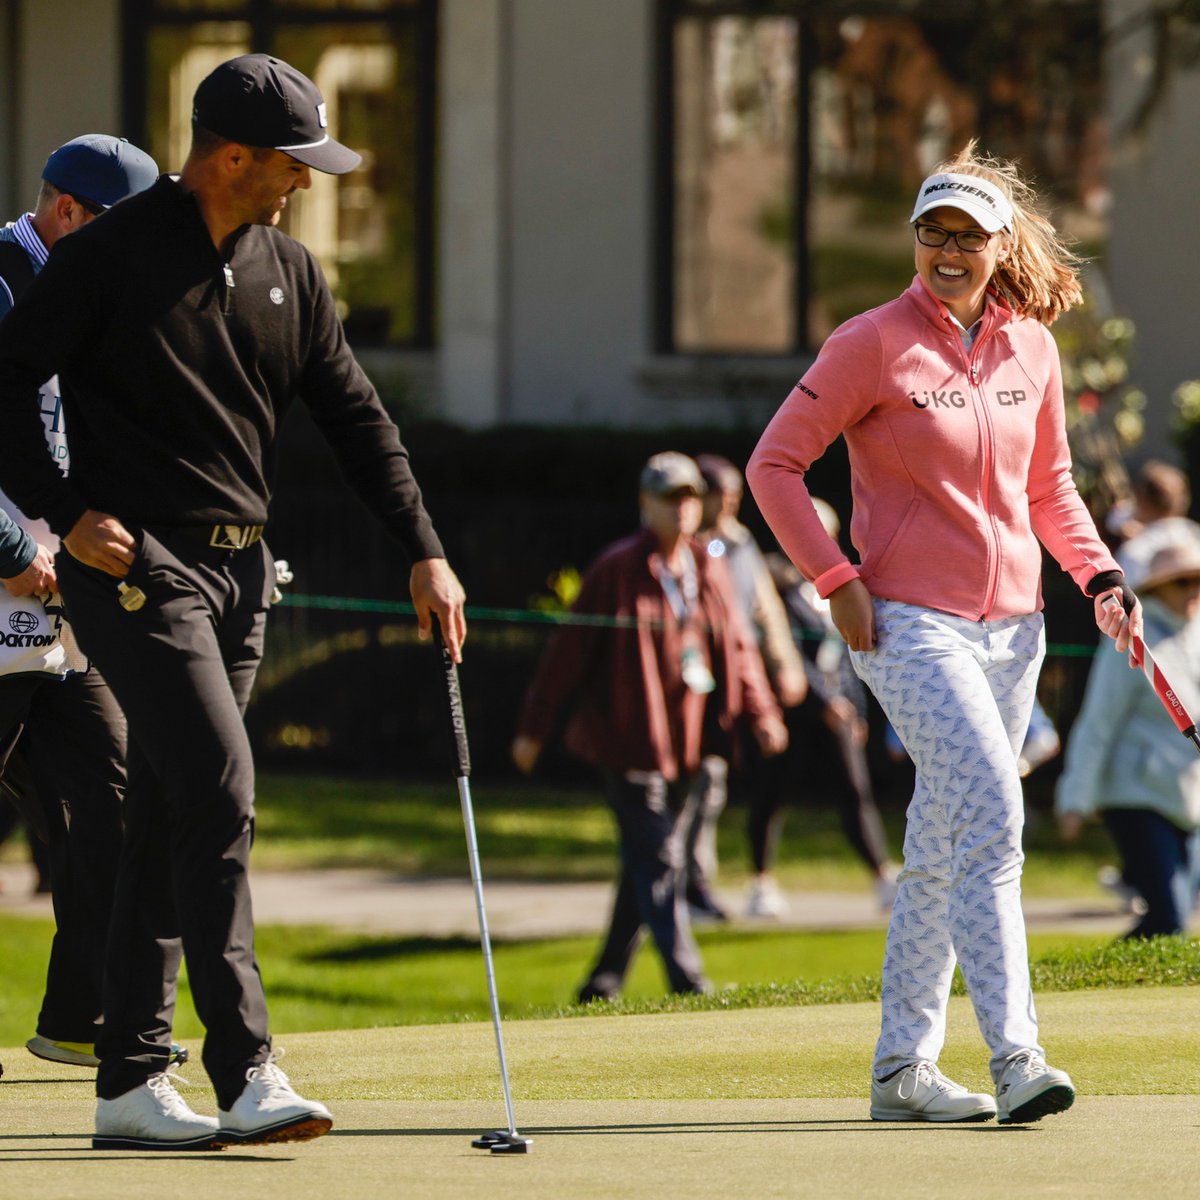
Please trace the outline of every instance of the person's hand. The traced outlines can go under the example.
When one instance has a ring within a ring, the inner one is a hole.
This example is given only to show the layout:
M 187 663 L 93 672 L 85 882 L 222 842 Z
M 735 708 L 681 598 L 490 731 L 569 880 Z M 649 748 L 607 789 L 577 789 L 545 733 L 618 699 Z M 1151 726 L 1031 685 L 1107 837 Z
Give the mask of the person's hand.
M 1057 820 L 1061 837 L 1064 842 L 1073 843 L 1078 839 L 1082 831 L 1085 820 L 1084 815 L 1078 812 L 1071 811 L 1058 814 Z
M 756 722 L 753 727 L 754 736 L 763 757 L 772 757 L 780 755 L 787 749 L 789 737 L 787 728 L 781 718 L 773 716 Z
M 542 748 L 542 742 L 526 736 L 519 736 L 514 739 L 511 748 L 511 755 L 514 763 L 522 773 L 529 774 L 533 771 L 540 756 Z
M 125 578 L 134 560 L 136 539 L 117 518 L 109 514 L 88 509 L 79 519 L 71 530 L 63 539 L 63 544 L 72 556 L 83 564 L 100 570 L 117 578 Z
M 421 641 L 429 640 L 432 635 L 431 615 L 437 615 L 444 641 L 454 663 L 462 663 L 462 646 L 466 636 L 465 606 L 465 592 L 457 577 L 444 558 L 430 558 L 414 563 L 410 575 L 410 590 L 418 621 L 418 634 Z
M 850 650 L 865 651 L 874 649 L 876 642 L 874 608 L 871 595 L 861 579 L 854 578 L 834 590 L 829 597 L 831 618 Z
M 837 732 L 844 727 L 848 726 L 858 715 L 857 710 L 852 702 L 843 696 L 834 696 L 828 702 L 822 715 L 824 723 L 833 732 Z
M 822 715 L 825 724 L 835 734 L 843 730 L 848 730 L 854 742 L 859 745 L 865 744 L 868 731 L 867 723 L 861 716 L 852 701 L 843 696 L 834 696 L 829 701 Z
M 1142 637 L 1142 610 L 1140 602 L 1128 588 L 1115 587 L 1099 594 L 1094 601 L 1096 623 L 1101 632 L 1114 640 L 1115 648 L 1118 652 L 1127 652 L 1133 636 Z M 1131 606 L 1127 611 L 1125 606 L 1128 602 Z
M 808 679 L 803 669 L 784 668 L 780 671 L 775 683 L 775 687 L 779 702 L 783 707 L 788 708 L 794 707 L 803 702 L 808 692 Z
M 39 543 L 36 547 L 36 554 L 31 563 L 18 575 L 3 579 L 3 585 L 10 595 L 17 597 L 57 592 L 57 582 L 53 558 L 48 548 Z

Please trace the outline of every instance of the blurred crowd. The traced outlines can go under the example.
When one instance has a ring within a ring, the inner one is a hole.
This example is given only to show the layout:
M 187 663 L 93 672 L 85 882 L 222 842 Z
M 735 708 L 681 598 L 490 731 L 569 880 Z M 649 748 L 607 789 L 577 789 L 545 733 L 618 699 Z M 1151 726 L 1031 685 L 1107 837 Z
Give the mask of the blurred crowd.
M 644 930 L 649 933 L 676 992 L 709 988 L 691 928 L 740 916 L 768 921 L 785 915 L 790 903 L 775 874 L 788 808 L 831 804 L 882 911 L 893 904 L 899 872 L 875 797 L 880 767 L 867 753 L 870 730 L 894 762 L 908 762 L 902 746 L 852 668 L 826 600 L 782 553 L 762 550 L 740 516 L 744 495 L 743 471 L 723 456 L 666 451 L 647 461 L 639 485 L 640 530 L 601 552 L 587 573 L 573 611 L 612 621 L 564 625 L 549 644 L 527 693 L 512 752 L 516 764 L 529 773 L 564 720 L 566 748 L 600 770 L 619 831 L 621 875 L 607 937 L 579 995 L 581 1001 L 618 996 Z M 1045 707 L 1036 703 L 1017 766 L 1023 779 L 1063 755 L 1053 803 L 1063 842 L 1073 842 L 1093 820 L 1107 829 L 1118 863 L 1101 869 L 1098 880 L 1133 917 L 1128 938 L 1186 931 L 1200 881 L 1200 757 L 1176 729 L 1152 688 L 1108 644 L 1095 656 L 1081 710 L 1064 743 Z M 1200 526 L 1187 516 L 1192 497 L 1185 474 L 1169 463 L 1146 462 L 1103 522 L 1104 534 L 1145 608 L 1145 642 L 1190 710 L 1200 713 Z M 740 913 L 717 897 L 717 828 L 731 796 L 736 800 L 751 872 Z M 813 498 L 826 532 L 837 542 L 843 530 L 839 515 L 825 499 Z

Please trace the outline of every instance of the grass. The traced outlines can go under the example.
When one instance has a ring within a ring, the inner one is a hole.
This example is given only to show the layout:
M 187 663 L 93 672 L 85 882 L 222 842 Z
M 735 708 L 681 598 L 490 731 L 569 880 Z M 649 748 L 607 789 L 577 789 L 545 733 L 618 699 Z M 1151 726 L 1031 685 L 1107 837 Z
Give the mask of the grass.
M 465 876 L 466 870 L 461 814 L 452 781 L 426 783 L 269 773 L 260 775 L 255 869 L 346 867 L 382 868 L 422 876 Z M 596 790 L 570 789 L 534 782 L 507 786 L 475 785 L 473 797 L 481 854 L 488 879 L 608 879 L 613 875 L 616 842 L 611 815 Z M 865 870 L 850 848 L 832 808 L 807 808 L 789 813 L 780 842 L 778 876 L 783 885 L 800 890 L 858 891 L 864 886 Z M 1116 856 L 1102 828 L 1091 827 L 1078 845 L 1063 845 L 1049 820 L 1032 818 L 1027 826 L 1025 892 L 1034 897 L 1100 896 L 1095 871 Z M 739 883 L 749 875 L 744 809 L 731 806 L 723 816 L 719 832 L 723 883 Z M 898 858 L 903 838 L 903 812 L 884 811 L 889 842 Z
M 0 990 L 0 1093 L 5 1113 L 0 1156 L 7 1192 L 28 1199 L 120 1200 L 168 1189 L 206 1200 L 253 1190 L 317 1200 L 384 1192 L 419 1198 L 659 1197 L 679 1191 L 696 1200 L 732 1196 L 992 1196 L 1070 1194 L 1187 1196 L 1195 1191 L 1194 1169 L 1186 1155 L 1162 1156 L 1162 1145 L 1190 1144 L 1200 1083 L 1200 987 L 1200 942 L 1178 939 L 1110 945 L 1107 938 L 1035 933 L 1030 941 L 1043 1037 L 1053 1060 L 1070 1071 L 1083 1098 L 1071 1113 L 1029 1129 L 880 1126 L 865 1120 L 864 1086 L 877 1029 L 882 930 L 818 933 L 781 930 L 701 930 L 706 967 L 720 990 L 708 998 L 664 998 L 656 956 L 644 949 L 621 1004 L 580 1009 L 568 1003 L 597 945 L 592 937 L 498 943 L 495 964 L 506 1016 L 505 1037 L 520 1128 L 537 1139 L 534 1157 L 502 1163 L 467 1148 L 470 1136 L 501 1121 L 503 1112 L 480 953 L 474 940 L 368 936 L 323 928 L 261 926 L 258 946 L 276 1033 L 290 1052 L 285 1064 L 298 1088 L 335 1106 L 335 1135 L 308 1146 L 253 1148 L 208 1155 L 94 1154 L 90 1148 L 92 1074 L 37 1061 L 22 1049 L 40 1001 L 51 924 L 43 920 L 0 916 L 5 985 Z M 460 815 L 452 787 L 268 776 L 262 782 L 256 867 L 363 866 L 460 877 L 465 871 Z M 594 796 L 542 787 L 476 790 L 481 846 L 488 877 L 610 878 L 615 855 L 610 817 Z M 863 874 L 828 811 L 794 813 L 784 840 L 782 877 L 790 887 L 863 889 Z M 1095 868 L 1112 854 L 1101 837 L 1065 856 L 1044 825 L 1032 831 L 1027 891 L 1042 895 L 1094 895 Z M 943 1068 L 971 1088 L 988 1088 L 985 1051 L 966 998 L 951 999 Z M 736 881 L 744 852 L 738 812 L 729 813 L 722 831 L 725 882 Z M 185 989 L 176 1031 L 198 1058 L 200 1030 Z M 202 1113 L 216 1109 L 198 1065 L 188 1100 Z
M 259 777 L 254 869 L 379 868 L 422 877 L 464 877 L 467 872 L 461 814 L 453 781 L 416 782 L 262 772 Z M 504 786 L 476 785 L 472 790 L 481 856 L 488 879 L 596 880 L 612 878 L 616 854 L 614 823 L 597 790 L 561 788 L 537 781 Z M 866 870 L 850 848 L 832 808 L 808 807 L 789 812 L 780 842 L 777 875 L 783 885 L 800 890 L 861 891 Z M 1100 826 L 1091 827 L 1078 845 L 1066 846 L 1059 840 L 1051 821 L 1034 817 L 1027 826 L 1024 892 L 1033 897 L 1099 897 L 1097 867 L 1115 860 L 1111 843 Z M 727 808 L 719 829 L 723 884 L 741 884 L 749 875 L 744 808 Z M 884 809 L 888 840 L 897 858 L 903 841 L 903 812 Z M 0 848 L 0 862 L 24 855 L 24 847 L 11 843 Z
M 532 1156 L 499 1161 L 469 1148 L 469 1138 L 503 1120 L 494 1041 L 488 1024 L 292 1035 L 286 1065 L 299 1090 L 328 1102 L 336 1115 L 333 1135 L 304 1146 L 249 1147 L 213 1154 L 92 1153 L 90 1079 L 6 1048 L 0 1159 L 6 1191 L 25 1200 L 119 1200 L 167 1191 L 202 1200 L 252 1193 L 321 1200 L 376 1194 L 443 1200 L 558 1200 L 563 1197 L 651 1200 L 674 1194 L 709 1200 L 732 1196 L 921 1197 L 1079 1196 L 1116 1200 L 1130 1196 L 1183 1197 L 1195 1194 L 1194 1136 L 1200 1077 L 1200 989 L 1150 989 L 1049 995 L 1038 1006 L 1052 1060 L 1070 1071 L 1082 1097 L 1071 1112 L 1031 1127 L 879 1125 L 866 1120 L 865 1087 L 878 1020 L 876 1004 L 513 1023 L 505 1032 L 518 1128 L 535 1139 Z M 951 1000 L 944 1067 L 969 1087 L 988 1088 L 986 1054 L 967 1002 Z M 214 1112 L 212 1093 L 202 1085 L 186 1093 L 198 1112 Z
M 660 965 L 649 947 L 639 955 L 623 1000 L 580 1010 L 570 1002 L 597 947 L 593 937 L 497 943 L 494 963 L 506 1020 L 556 1015 L 654 1013 L 844 1003 L 877 999 L 884 935 L 882 930 L 836 932 L 718 930 L 699 933 L 705 965 L 718 990 L 710 997 L 665 997 Z M 265 926 L 258 930 L 257 946 L 274 1028 L 279 1033 L 479 1020 L 488 1017 L 487 996 L 480 949 L 474 940 L 370 936 L 325 928 Z M 1113 945 L 1096 936 L 1041 934 L 1031 936 L 1035 986 L 1039 992 L 1135 986 L 1200 984 L 1200 943 L 1179 938 Z M 0 1001 L 0 1044 L 21 1043 L 30 1035 L 41 999 L 50 926 L 46 921 L 0 917 L 0 941 L 5 947 L 5 985 Z M 185 994 L 177 1012 L 176 1033 L 183 1038 L 200 1036 L 202 1029 Z

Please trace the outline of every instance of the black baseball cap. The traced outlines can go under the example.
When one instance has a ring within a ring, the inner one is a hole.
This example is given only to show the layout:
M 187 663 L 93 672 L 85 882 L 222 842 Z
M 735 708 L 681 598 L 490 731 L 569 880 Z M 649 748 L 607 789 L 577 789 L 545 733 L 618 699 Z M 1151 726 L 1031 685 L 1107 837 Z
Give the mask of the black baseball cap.
M 155 161 L 147 154 L 126 140 L 104 134 L 87 134 L 76 138 L 59 147 L 49 157 L 42 172 L 42 178 L 60 191 L 105 209 L 128 197 L 153 185 L 159 174 Z
M 316 85 L 292 66 L 275 57 L 260 53 L 240 56 L 222 63 L 200 83 L 194 95 L 193 122 L 224 138 L 249 146 L 276 149 L 321 172 L 338 175 L 352 171 L 361 163 L 361 156 L 329 136 L 325 102 Z

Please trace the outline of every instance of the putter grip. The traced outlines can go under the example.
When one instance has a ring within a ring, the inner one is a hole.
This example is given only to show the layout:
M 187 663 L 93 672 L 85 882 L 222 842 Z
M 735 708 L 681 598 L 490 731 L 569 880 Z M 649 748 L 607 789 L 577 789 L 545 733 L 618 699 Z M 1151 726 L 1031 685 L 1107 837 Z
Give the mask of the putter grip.
M 434 640 L 440 656 L 448 704 L 449 726 L 451 741 L 451 750 L 457 778 L 469 776 L 471 772 L 469 747 L 457 667 L 445 643 L 437 615 L 431 615 L 431 621 Z

